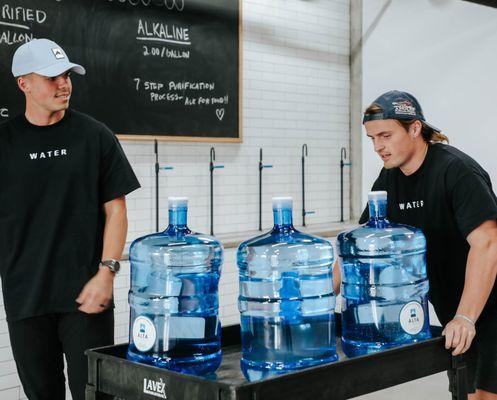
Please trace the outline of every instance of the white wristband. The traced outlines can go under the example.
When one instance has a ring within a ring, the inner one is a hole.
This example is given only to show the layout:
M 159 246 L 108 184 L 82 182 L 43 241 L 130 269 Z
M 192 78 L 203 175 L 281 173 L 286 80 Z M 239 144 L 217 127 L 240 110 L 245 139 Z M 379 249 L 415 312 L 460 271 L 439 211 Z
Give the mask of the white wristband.
M 475 325 L 475 321 L 474 321 L 469 317 L 463 314 L 455 314 L 454 318 L 461 318 L 465 320 L 474 326 Z

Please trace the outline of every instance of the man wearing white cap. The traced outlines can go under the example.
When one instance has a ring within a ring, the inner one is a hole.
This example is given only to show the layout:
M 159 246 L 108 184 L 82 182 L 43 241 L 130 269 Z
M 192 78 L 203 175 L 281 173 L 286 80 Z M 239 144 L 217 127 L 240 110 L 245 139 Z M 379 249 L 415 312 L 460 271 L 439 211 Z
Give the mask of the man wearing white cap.
M 0 264 L 4 301 L 13 353 L 24 390 L 29 399 L 65 400 L 65 386 L 63 370 L 63 354 L 66 358 L 69 382 L 73 399 L 84 399 L 87 376 L 87 362 L 84 355 L 84 349 L 113 343 L 113 279 L 118 270 L 127 231 L 125 195 L 138 188 L 139 184 L 115 136 L 105 125 L 82 113 L 68 109 L 72 88 L 70 73 L 86 74 L 84 67 L 70 62 L 62 47 L 49 40 L 38 39 L 22 45 L 15 52 L 12 63 L 12 72 L 26 100 L 26 112 L 0 125 L 0 249 L 3 258 Z

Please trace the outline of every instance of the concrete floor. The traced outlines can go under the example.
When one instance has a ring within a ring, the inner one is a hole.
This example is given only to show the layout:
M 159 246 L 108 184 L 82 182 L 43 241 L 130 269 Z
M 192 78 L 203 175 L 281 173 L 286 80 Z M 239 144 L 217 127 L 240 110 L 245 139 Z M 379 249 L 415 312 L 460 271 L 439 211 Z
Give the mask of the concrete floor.
M 438 374 L 433 375 L 390 388 L 354 398 L 354 400 L 449 400 L 452 398 L 450 393 L 448 391 L 448 380 L 446 372 L 443 372 Z

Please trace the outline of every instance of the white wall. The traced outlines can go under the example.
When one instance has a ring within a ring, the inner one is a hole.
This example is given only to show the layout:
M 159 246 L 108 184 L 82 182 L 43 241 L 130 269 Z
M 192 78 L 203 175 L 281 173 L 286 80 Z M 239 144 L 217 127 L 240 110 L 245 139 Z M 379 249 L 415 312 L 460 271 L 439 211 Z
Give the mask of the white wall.
M 309 151 L 307 162 L 307 209 L 316 211 L 316 215 L 309 215 L 306 221 L 308 225 L 320 224 L 339 220 L 339 170 L 340 148 L 349 146 L 349 0 L 243 0 L 243 144 L 215 144 L 217 163 L 225 165 L 225 170 L 215 170 L 215 233 L 222 234 L 255 230 L 258 226 L 258 166 L 259 148 L 264 147 L 264 162 L 275 167 L 264 171 L 264 228 L 271 226 L 270 198 L 275 195 L 292 195 L 294 199 L 296 226 L 301 224 L 300 164 L 302 143 L 307 143 Z M 174 171 L 161 172 L 161 229 L 167 219 L 167 196 L 186 196 L 190 198 L 189 225 L 193 230 L 209 232 L 209 144 L 162 142 L 159 147 L 161 164 L 173 165 Z M 143 187 L 128 197 L 129 241 L 155 230 L 154 154 L 152 142 L 122 142 L 125 151 Z M 0 399 L 7 400 L 25 398 L 17 376 L 10 346 L 3 307 L 0 302 Z M 224 325 L 238 322 L 236 303 L 238 288 L 234 248 L 227 251 L 220 287 L 220 315 Z M 126 262 L 115 286 L 116 312 L 116 342 L 127 341 L 129 311 L 126 300 L 129 287 L 129 266 Z M 348 204 L 348 173 L 345 179 L 345 204 Z M 348 206 L 344 216 L 348 219 Z
M 495 155 L 497 140 L 495 117 L 497 85 L 497 9 L 474 4 L 460 0 L 393 0 L 369 37 L 365 38 L 363 53 L 363 104 L 365 109 L 379 94 L 392 89 L 405 90 L 415 95 L 423 107 L 427 120 L 441 129 L 450 138 L 450 143 L 476 159 L 490 174 L 493 184 L 497 185 L 497 159 Z M 368 139 L 363 135 L 363 198 L 365 203 L 366 196 L 379 172 L 382 164 Z M 387 0 L 368 0 L 363 2 L 363 29 L 366 33 Z

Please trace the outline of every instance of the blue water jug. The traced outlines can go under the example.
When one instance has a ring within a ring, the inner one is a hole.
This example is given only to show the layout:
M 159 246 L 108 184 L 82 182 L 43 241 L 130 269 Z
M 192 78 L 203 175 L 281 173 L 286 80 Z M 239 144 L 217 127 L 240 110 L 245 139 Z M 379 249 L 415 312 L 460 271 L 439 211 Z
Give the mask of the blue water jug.
M 218 286 L 223 258 L 223 247 L 215 238 L 190 231 L 187 225 L 187 198 L 169 198 L 169 225 L 164 232 L 148 235 L 134 241 L 130 248 L 131 278 L 131 288 L 129 292 L 130 316 L 130 342 L 127 355 L 128 359 L 188 374 L 202 375 L 214 372 L 221 364 L 221 345 L 220 340 L 221 328 L 218 316 Z
M 426 271 L 426 240 L 420 229 L 405 225 L 390 223 L 387 218 L 387 191 L 369 192 L 369 207 L 370 219 L 366 224 L 350 231 L 341 233 L 338 237 L 338 249 L 341 263 L 342 283 L 342 345 L 344 353 L 350 357 L 371 353 L 396 346 L 430 338 L 428 311 L 428 290 L 429 286 Z
M 247 379 L 252 381 L 323 363 L 337 361 L 334 317 L 335 303 L 332 281 L 332 268 L 334 257 L 332 245 L 328 241 L 296 231 L 292 223 L 292 197 L 281 197 L 273 199 L 274 227 L 270 232 L 246 241 L 239 246 L 237 257 L 239 272 L 239 308 L 241 315 L 242 356 L 241 369 Z

